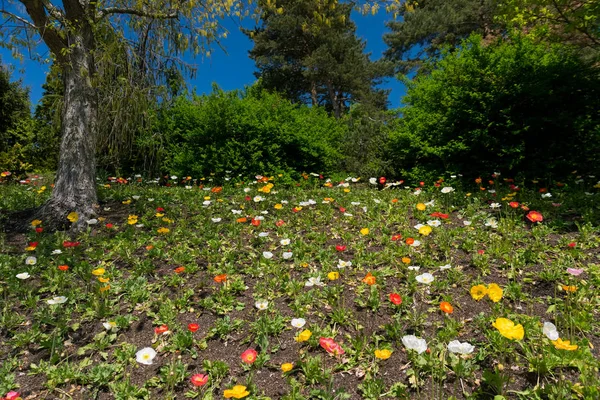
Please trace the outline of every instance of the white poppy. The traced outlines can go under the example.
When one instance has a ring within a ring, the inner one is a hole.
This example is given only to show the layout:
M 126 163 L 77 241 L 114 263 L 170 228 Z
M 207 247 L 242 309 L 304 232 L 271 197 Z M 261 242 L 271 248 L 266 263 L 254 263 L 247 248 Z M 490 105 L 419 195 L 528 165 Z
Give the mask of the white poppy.
M 51 305 L 62 304 L 66 302 L 67 301 L 67 297 L 63 296 L 56 296 L 51 299 L 49 299 L 48 298 L 47 303 Z
M 153 359 L 154 359 L 157 353 L 154 349 L 150 347 L 147 347 L 140 350 L 136 353 L 136 361 L 141 364 L 150 365 L 153 363 Z
M 486 226 L 490 227 L 494 229 L 496 229 L 498 227 L 498 223 L 494 218 L 490 218 L 486 220 L 485 225 Z
M 452 187 L 445 187 L 441 189 L 441 192 L 445 194 L 450 193 L 455 191 L 456 190 Z
M 421 266 L 408 266 L 408 269 L 411 270 L 415 271 L 419 271 L 420 267 Z
M 103 327 L 107 330 L 110 330 L 117 327 L 116 323 L 114 321 L 110 321 L 108 322 L 104 322 L 102 323 Z
M 242 210 L 231 210 L 234 215 L 237 215 L 235 214 L 240 215 L 242 212 Z
M 285 246 L 290 244 L 291 242 L 291 240 L 289 239 L 281 239 L 280 242 L 281 245 Z
M 412 335 L 407 335 L 403 337 L 402 336 L 402 341 L 405 347 L 410 350 L 415 350 L 419 355 L 427 350 L 427 344 L 425 339 L 417 338 L 416 336 Z
M 339 259 L 337 267 L 339 268 L 350 267 L 352 266 L 352 262 L 350 261 L 346 261 Z
M 501 206 L 501 204 L 499 203 L 491 203 L 490 206 L 490 208 L 494 209 L 496 208 L 500 208 Z
M 269 232 L 261 232 L 257 235 L 260 237 L 267 237 L 269 236 Z
M 264 200 L 265 199 L 261 196 L 255 196 L 253 199 L 254 202 L 260 202 Z
M 546 337 L 553 341 L 558 339 L 559 338 L 559 334 L 556 327 L 553 323 L 549 322 L 544 322 L 543 328 L 543 332 Z
M 465 226 L 469 226 L 473 223 L 472 222 L 468 220 L 464 220 L 463 223 Z
M 306 320 L 303 318 L 295 318 L 291 320 L 291 325 L 296 328 L 302 328 L 306 324 Z
M 417 247 L 421 245 L 421 242 L 418 240 L 414 240 L 414 242 L 409 246 L 416 247 Z
M 148 198 L 147 201 L 149 202 L 153 202 L 154 200 L 154 198 Z
M 453 353 L 462 354 L 471 354 L 474 350 L 474 346 L 470 344 L 467 342 L 461 342 L 457 340 L 452 340 L 454 341 L 449 342 L 447 346 L 448 350 Z
M 262 216 L 257 216 L 253 219 L 260 221 L 264 220 L 264 216 L 260 215 Z
M 62 254 L 62 250 L 58 249 L 57 249 L 53 251 L 52 252 L 51 254 L 55 255 Z
M 172 175 L 171 178 L 172 180 L 176 180 L 179 178 L 175 175 Z
M 552 196 L 552 194 L 548 192 L 549 193 L 545 193 L 540 196 L 543 198 L 551 198 Z
M 89 220 L 88 220 L 85 222 L 89 225 L 94 225 L 98 223 L 98 220 L 96 219 L 91 219 Z
M 37 258 L 33 256 L 26 257 L 25 264 L 30 265 L 35 265 L 37 262 Z
M 215 223 L 221 222 L 222 219 L 220 218 L 211 218 L 212 222 Z
M 283 259 L 287 260 L 293 257 L 293 252 L 283 252 L 282 257 L 283 255 Z
M 267 259 L 271 259 L 273 257 L 273 253 L 271 252 L 266 251 L 262 253 L 263 257 Z
M 351 205 L 356 206 L 358 206 L 362 203 L 358 202 L 351 202 Z
M 413 227 L 418 230 L 424 226 L 423 224 L 418 224 Z
M 444 265 L 439 267 L 440 271 L 447 270 L 447 269 L 451 269 L 453 267 L 449 264 Z
M 369 179 L 369 183 L 373 185 L 377 185 L 377 179 L 373 177 Z
M 187 190 L 191 190 L 192 188 L 192 186 L 188 185 L 186 185 L 185 188 Z
M 373 199 L 373 200 L 376 204 L 380 204 L 381 202 L 381 200 L 377 199 Z
M 350 213 L 345 212 L 347 213 L 342 214 L 347 217 L 351 217 L 354 215 Z
M 434 277 L 432 274 L 428 273 L 423 273 L 423 274 L 416 276 L 415 279 L 419 282 L 425 284 L 429 284 L 433 282 L 434 281 Z
M 422 191 L 420 190 L 422 189 L 418 189 L 414 191 L 413 194 L 413 195 L 417 196 L 415 195 L 420 195 Z
M 432 227 L 439 227 L 441 225 L 441 221 L 437 220 L 429 220 L 428 222 L 427 220 L 427 225 L 431 226 Z
M 30 278 L 30 274 L 26 272 L 24 272 L 16 275 L 16 279 L 17 278 L 21 280 L 25 280 Z
M 305 283 L 305 287 L 319 286 L 323 286 L 326 285 L 322 282 L 320 277 L 312 277 L 308 279 L 309 280 Z
M 140 198 L 140 196 L 139 195 L 135 195 L 131 197 L 135 200 L 139 200 Z
M 211 200 L 205 200 L 204 202 L 203 200 L 203 205 L 206 206 L 208 206 L 212 203 Z
M 249 193 L 251 190 L 251 188 L 247 188 L 249 187 L 245 188 L 244 187 L 244 192 L 247 193 Z
M 259 300 L 255 302 L 255 307 L 260 310 L 265 310 L 268 308 L 268 304 L 269 304 L 267 300 Z

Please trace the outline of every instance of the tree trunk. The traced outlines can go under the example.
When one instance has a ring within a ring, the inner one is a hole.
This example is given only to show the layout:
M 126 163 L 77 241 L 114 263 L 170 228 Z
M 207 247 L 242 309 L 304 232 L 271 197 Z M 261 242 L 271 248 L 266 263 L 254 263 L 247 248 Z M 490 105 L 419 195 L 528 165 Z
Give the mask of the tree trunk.
M 313 81 L 311 81 L 311 93 L 312 105 L 316 107 L 318 104 L 317 92 L 316 83 Z
M 97 201 L 95 177 L 95 132 L 97 112 L 97 99 L 91 82 L 91 78 L 94 68 L 91 52 L 86 48 L 84 38 L 78 37 L 68 56 L 68 63 L 64 63 L 63 73 L 64 87 L 64 95 L 62 115 L 61 140 L 58 167 L 53 191 L 50 200 L 40 208 L 37 216 L 44 222 L 44 226 L 53 229 L 59 229 L 68 224 L 67 215 L 75 210 L 79 216 L 79 221 L 71 226 L 76 231 L 85 226 L 88 219 L 95 214 L 94 207 Z
M 337 94 L 333 87 L 333 85 L 331 81 L 327 81 L 327 86 L 329 94 L 330 99 L 332 106 L 335 118 L 338 119 L 341 117 L 341 112 Z

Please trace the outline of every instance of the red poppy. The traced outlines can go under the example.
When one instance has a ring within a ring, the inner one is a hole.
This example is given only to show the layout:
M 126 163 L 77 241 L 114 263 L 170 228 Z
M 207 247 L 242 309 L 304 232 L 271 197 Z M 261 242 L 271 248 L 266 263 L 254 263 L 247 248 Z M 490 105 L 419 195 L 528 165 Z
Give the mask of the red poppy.
M 227 274 L 219 274 L 213 278 L 215 282 L 220 283 L 225 282 L 227 279 Z
M 440 212 L 435 212 L 431 214 L 430 215 L 430 216 L 443 219 L 447 219 L 449 218 L 449 214 L 445 214 Z
M 209 376 L 205 374 L 194 374 L 190 379 L 191 382 L 194 386 L 199 387 L 204 385 L 208 382 Z
M 345 353 L 345 352 L 342 347 L 333 340 L 333 338 L 327 338 L 321 337 L 319 341 L 321 347 L 325 349 L 328 353 L 336 355 L 341 355 Z
M 41 227 L 36 227 L 35 230 L 37 234 L 38 232 L 38 234 L 43 232 L 43 228 Z
M 400 305 L 402 302 L 402 298 L 400 294 L 396 293 L 391 293 L 389 296 L 389 300 L 395 305 Z
M 156 210 L 156 211 L 160 213 L 160 212 L 164 212 L 165 210 L 165 209 L 161 207 L 157 207 Z
M 415 241 L 414 238 L 407 238 L 405 242 L 408 245 L 412 245 L 414 242 Z
M 260 224 L 260 220 L 253 218 L 251 221 L 251 225 L 256 226 L 254 227 L 258 227 Z
M 520 204 L 518 203 L 520 202 L 513 201 L 509 203 L 509 206 L 513 208 L 514 209 L 518 208 Z
M 277 227 L 280 227 L 286 223 L 282 220 L 279 220 L 275 223 Z
M 245 201 L 250 201 L 252 198 L 249 196 L 245 196 Z
M 244 351 L 241 356 L 243 362 L 247 364 L 251 364 L 255 362 L 257 357 L 257 353 L 256 350 L 252 349 L 247 349 L 249 350 Z
M 485 250 L 481 249 L 480 251 L 479 249 L 477 253 L 480 255 L 483 255 L 485 252 Z
M 60 265 L 59 264 L 58 269 L 62 271 L 66 271 L 70 268 L 69 267 L 68 265 Z
M 436 187 L 440 187 L 441 185 L 441 184 L 436 182 L 435 184 L 434 182 L 434 186 Z
M 543 193 L 547 192 L 547 188 L 540 188 L 539 191 L 539 193 Z
M 422 181 L 418 184 L 422 187 L 426 184 L 424 183 L 426 182 Z
M 382 186 L 383 185 L 386 183 L 386 178 L 382 176 L 382 177 L 379 178 L 379 182 Z
M 192 323 L 188 324 L 188 330 L 191 332 L 195 332 L 199 329 L 199 325 L 196 323 Z
M 542 214 L 536 211 L 530 211 L 526 216 L 526 218 L 530 221 L 534 223 L 543 221 L 543 217 Z
M 394 234 L 396 235 L 392 235 L 391 240 L 393 241 L 397 241 L 401 239 L 402 239 L 402 235 L 400 234 Z
M 106 226 L 107 229 L 109 229 L 113 228 L 114 225 L 111 223 L 107 223 Z
M 80 242 L 78 241 L 74 242 L 68 241 L 64 241 L 63 243 L 63 247 L 67 248 L 76 247 L 80 245 Z
M 169 329 L 167 325 L 165 324 L 164 324 L 157 327 L 155 327 L 154 331 L 156 335 L 161 335 L 168 331 Z
M 345 251 L 347 247 L 344 245 L 336 245 L 336 251 L 341 252 Z
M 29 242 L 29 247 L 34 248 L 36 248 L 38 246 L 39 242 Z
M 174 271 L 177 275 L 178 274 L 183 273 L 185 271 L 185 267 L 183 266 L 182 266 L 175 268 Z
M 575 248 L 576 246 L 576 242 L 571 242 L 567 245 L 571 248 Z

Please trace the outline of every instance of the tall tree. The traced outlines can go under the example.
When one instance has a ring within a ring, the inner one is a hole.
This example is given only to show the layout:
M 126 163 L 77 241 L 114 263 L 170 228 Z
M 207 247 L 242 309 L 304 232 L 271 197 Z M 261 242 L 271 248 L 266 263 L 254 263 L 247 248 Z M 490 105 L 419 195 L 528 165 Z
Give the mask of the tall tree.
M 14 138 L 9 138 L 7 135 L 8 130 L 14 127 L 18 120 L 29 115 L 29 95 L 28 90 L 22 87 L 22 81 L 11 81 L 11 75 L 10 70 L 7 66 L 3 65 L 0 58 L 0 153 L 14 144 Z
M 474 33 L 480 34 L 485 40 L 497 35 L 500 28 L 495 18 L 499 2 L 492 0 L 407 0 L 396 14 L 396 19 L 388 23 L 391 33 L 385 34 L 383 39 L 389 48 L 386 52 L 386 58 L 396 61 L 400 72 L 405 73 L 417 70 L 422 66 L 425 59 L 439 56 L 445 45 L 458 46 L 463 39 Z
M 61 119 L 61 140 L 59 160 L 54 189 L 48 202 L 35 215 L 43 219 L 49 227 L 62 225 L 67 214 L 74 211 L 80 215 L 79 221 L 73 225 L 74 230 L 83 227 L 87 219 L 95 213 L 94 206 L 97 200 L 95 186 L 95 148 L 99 106 L 97 77 L 111 62 L 101 62 L 102 58 L 112 54 L 107 49 L 117 41 L 127 51 L 140 51 L 151 56 L 144 58 L 149 63 L 140 65 L 140 69 L 160 74 L 161 66 L 157 60 L 177 60 L 177 56 L 187 49 L 199 53 L 207 42 L 217 37 L 219 27 L 217 19 L 230 11 L 240 14 L 241 4 L 238 0 L 207 0 L 200 3 L 195 1 L 151 0 L 146 1 L 122 0 L 108 0 L 100 2 L 88 0 L 7 0 L 0 9 L 0 37 L 5 45 L 19 46 L 34 43 L 30 40 L 37 32 L 60 68 L 64 91 Z
M 355 102 L 371 104 L 379 108 L 385 108 L 388 93 L 375 87 L 384 76 L 391 74 L 388 62 L 371 62 L 365 51 L 366 44 L 356 36 L 356 27 L 350 18 L 352 4 L 339 2 L 335 0 L 280 0 L 275 3 L 268 0 L 262 2 L 261 24 L 254 29 L 244 31 L 254 41 L 254 46 L 250 53 L 250 57 L 255 60 L 258 70 L 256 74 L 264 88 L 280 92 L 293 101 L 327 106 L 338 119 L 345 111 L 348 105 Z

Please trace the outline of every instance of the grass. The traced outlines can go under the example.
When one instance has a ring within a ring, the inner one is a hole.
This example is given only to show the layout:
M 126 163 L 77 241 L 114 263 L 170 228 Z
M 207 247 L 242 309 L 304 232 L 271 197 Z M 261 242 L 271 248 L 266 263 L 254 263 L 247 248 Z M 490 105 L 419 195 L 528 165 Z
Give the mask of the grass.
M 595 223 L 600 213 L 596 180 L 587 177 L 541 187 L 538 183 L 521 182 L 518 188 L 500 177 L 485 178 L 483 185 L 451 178 L 419 189 L 394 186 L 381 190 L 365 181 L 350 179 L 332 184 L 311 176 L 292 187 L 278 186 L 277 177 L 268 182 L 229 183 L 220 190 L 202 179 L 200 188 L 188 181 L 163 188 L 137 181 L 98 186 L 101 203 L 96 223 L 73 239 L 64 232 L 50 233 L 33 229 L 27 234 L 4 234 L 0 239 L 0 396 L 16 390 L 23 398 L 124 399 L 242 398 L 253 399 L 413 399 L 541 399 L 600 398 L 599 360 L 600 335 L 598 287 L 600 283 L 600 237 Z M 9 210 L 42 204 L 51 189 L 41 190 L 43 179 L 20 185 L 0 184 L 0 209 Z M 553 325 L 561 339 L 578 348 L 551 341 Z M 157 355 L 144 358 L 141 349 L 152 348 Z M 530 211 L 539 211 L 544 220 L 531 223 L 534 216 Z M 484 297 L 476 299 L 479 284 Z

